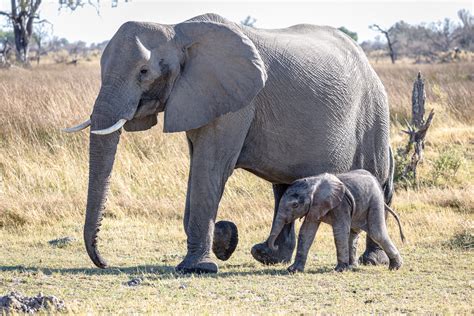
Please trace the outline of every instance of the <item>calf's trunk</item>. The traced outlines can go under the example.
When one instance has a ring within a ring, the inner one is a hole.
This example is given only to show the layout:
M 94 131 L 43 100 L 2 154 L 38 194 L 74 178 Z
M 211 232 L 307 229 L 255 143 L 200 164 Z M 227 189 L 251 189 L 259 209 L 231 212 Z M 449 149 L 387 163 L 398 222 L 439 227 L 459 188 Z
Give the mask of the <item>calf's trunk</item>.
M 285 226 L 285 222 L 282 218 L 277 216 L 274 221 L 272 227 L 270 235 L 267 242 L 269 247 L 274 251 L 278 250 L 278 246 L 275 245 L 275 242 L 278 236 L 281 232 L 284 226 Z

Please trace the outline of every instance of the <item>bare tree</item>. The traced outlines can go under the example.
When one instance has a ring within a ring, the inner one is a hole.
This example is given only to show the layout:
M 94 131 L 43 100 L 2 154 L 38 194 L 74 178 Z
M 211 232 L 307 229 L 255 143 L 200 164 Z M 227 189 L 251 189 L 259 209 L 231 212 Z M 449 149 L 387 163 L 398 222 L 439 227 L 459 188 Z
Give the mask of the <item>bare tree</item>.
M 33 34 L 33 23 L 38 20 L 40 20 L 38 11 L 43 0 L 10 0 L 11 6 L 11 12 L 0 11 L 0 15 L 6 16 L 9 22 L 12 24 L 15 38 L 15 44 L 17 60 L 21 63 L 26 65 L 29 64 L 28 58 L 30 46 L 30 42 Z M 59 7 L 74 10 L 87 4 L 95 7 L 98 13 L 99 9 L 100 0 L 58 0 Z M 116 7 L 119 1 L 120 0 L 112 0 L 112 7 Z M 123 0 L 124 2 L 128 2 L 130 0 Z
M 473 50 L 474 48 L 474 15 L 471 14 L 469 10 L 463 9 L 458 11 L 458 16 L 461 21 L 462 25 L 460 29 L 459 44 L 462 47 Z
M 31 37 L 33 32 L 33 24 L 34 20 L 39 18 L 37 13 L 42 0 L 11 0 L 11 12 L 0 11 L 0 15 L 5 15 L 11 24 L 12 24 L 15 37 L 15 44 L 17 60 L 24 64 L 28 64 L 28 57 Z
M 463 27 L 472 27 L 474 24 L 474 17 L 470 12 L 470 11 L 466 9 L 462 9 L 458 11 L 457 14 L 463 25 Z
M 412 99 L 412 123 L 406 122 L 407 126 L 407 130 L 402 131 L 410 136 L 404 154 L 406 157 L 414 148 L 412 156 L 410 159 L 410 163 L 406 166 L 402 176 L 408 178 L 408 174 L 412 174 L 414 182 L 417 183 L 417 167 L 418 163 L 423 161 L 423 153 L 425 142 L 425 138 L 434 116 L 434 110 L 431 111 L 426 120 L 424 119 L 425 109 L 425 104 L 426 96 L 424 88 L 424 80 L 419 72 L 413 86 Z
M 427 37 L 431 40 L 432 44 L 439 50 L 446 52 L 453 48 L 453 43 L 457 40 L 460 35 L 457 31 L 459 26 L 448 18 L 445 18 L 443 22 L 430 23 L 429 28 L 430 32 L 426 32 Z
M 53 25 L 49 22 L 45 20 L 44 20 L 37 23 L 35 23 L 33 37 L 37 45 L 37 51 L 36 58 L 37 64 L 39 64 L 43 48 L 43 44 L 46 39 L 53 33 Z
M 242 22 L 241 20 L 241 24 L 245 26 L 252 27 L 254 27 L 254 23 L 255 24 L 257 20 L 254 18 L 250 16 L 247 16 Z
M 370 29 L 381 32 L 385 37 L 386 38 L 390 56 L 392 64 L 395 64 L 396 57 L 395 54 L 393 47 L 393 46 L 395 43 L 391 38 L 390 29 L 386 30 L 382 29 L 379 25 L 375 24 L 369 26 Z

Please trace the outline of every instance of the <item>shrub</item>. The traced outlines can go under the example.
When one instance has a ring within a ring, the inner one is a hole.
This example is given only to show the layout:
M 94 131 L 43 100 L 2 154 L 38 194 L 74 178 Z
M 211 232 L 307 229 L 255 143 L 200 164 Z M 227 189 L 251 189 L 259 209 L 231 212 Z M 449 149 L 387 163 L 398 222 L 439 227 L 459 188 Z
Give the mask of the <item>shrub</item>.
M 461 231 L 455 234 L 448 243 L 448 246 L 453 249 L 472 250 L 474 249 L 474 236 L 472 227 L 470 228 L 465 228 Z
M 462 155 L 460 152 L 453 149 L 449 149 L 438 156 L 438 158 L 434 161 L 433 166 L 431 173 L 431 181 L 432 185 L 439 185 L 440 182 L 449 180 L 456 176 L 459 169 L 462 165 L 463 159 Z
M 405 155 L 405 147 L 400 146 L 396 148 L 394 156 L 395 165 L 394 176 L 394 182 L 396 187 L 400 187 L 406 189 L 414 187 L 416 184 L 416 180 L 413 172 L 411 171 L 404 175 L 405 170 L 410 163 L 410 159 L 409 156 Z

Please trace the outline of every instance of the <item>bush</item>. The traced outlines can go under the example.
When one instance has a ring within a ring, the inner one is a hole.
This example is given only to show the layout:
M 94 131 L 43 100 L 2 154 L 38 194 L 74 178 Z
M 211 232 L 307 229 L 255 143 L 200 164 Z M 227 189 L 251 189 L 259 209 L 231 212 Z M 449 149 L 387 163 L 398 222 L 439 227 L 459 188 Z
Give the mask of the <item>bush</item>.
M 440 182 L 449 180 L 456 176 L 459 169 L 462 165 L 463 159 L 462 155 L 457 151 L 453 149 L 450 149 L 440 154 L 438 158 L 434 161 L 433 166 L 431 173 L 431 181 L 432 185 L 439 185 Z
M 412 171 L 411 171 L 404 175 L 405 170 L 410 163 L 410 159 L 409 156 L 405 155 L 405 147 L 397 147 L 395 151 L 394 159 L 395 163 L 394 178 L 394 182 L 396 187 L 400 187 L 405 189 L 414 187 L 416 184 L 416 180 Z
M 469 250 L 473 250 L 474 248 L 474 236 L 472 228 L 471 229 L 467 228 L 466 228 L 454 235 L 452 239 L 448 242 L 448 246 L 453 249 Z
M 462 153 L 454 149 L 448 149 L 442 153 L 435 159 L 431 162 L 427 161 L 431 167 L 426 174 L 427 175 L 422 178 L 418 172 L 418 179 L 415 179 L 414 173 L 411 171 L 404 175 L 404 171 L 410 163 L 411 154 L 405 155 L 405 147 L 397 147 L 394 158 L 395 162 L 394 181 L 396 187 L 405 188 L 403 189 L 414 188 L 421 186 L 425 186 L 429 187 L 434 186 L 443 186 L 446 184 L 451 182 L 463 164 L 463 157 Z

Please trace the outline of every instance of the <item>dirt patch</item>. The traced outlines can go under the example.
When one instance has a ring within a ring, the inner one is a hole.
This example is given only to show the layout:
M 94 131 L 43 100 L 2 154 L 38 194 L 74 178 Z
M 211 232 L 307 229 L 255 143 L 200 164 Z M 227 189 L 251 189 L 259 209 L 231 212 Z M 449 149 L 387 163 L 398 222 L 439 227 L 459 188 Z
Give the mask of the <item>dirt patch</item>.
M 48 241 L 48 244 L 54 247 L 61 248 L 67 247 L 69 245 L 76 241 L 77 240 L 73 237 L 63 237 L 65 238 L 60 238 Z
M 65 303 L 54 296 L 45 296 L 41 293 L 34 297 L 29 297 L 25 296 L 20 293 L 16 292 L 11 292 L 10 294 L 0 297 L 0 314 L 6 314 L 14 312 L 33 313 L 43 310 L 50 311 L 66 311 Z

